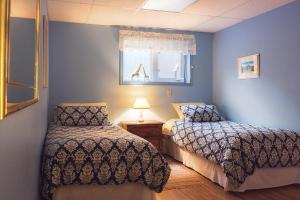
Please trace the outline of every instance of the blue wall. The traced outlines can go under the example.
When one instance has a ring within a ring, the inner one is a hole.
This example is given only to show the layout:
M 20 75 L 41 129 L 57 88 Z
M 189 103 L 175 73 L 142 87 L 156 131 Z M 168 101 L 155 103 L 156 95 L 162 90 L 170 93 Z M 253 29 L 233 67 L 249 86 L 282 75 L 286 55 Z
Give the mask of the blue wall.
M 146 97 L 151 105 L 151 111 L 158 115 L 162 120 L 166 120 L 177 115 L 171 107 L 170 103 L 176 101 L 199 101 L 212 102 L 212 41 L 213 35 L 209 33 L 194 33 L 196 37 L 198 51 L 196 56 L 192 56 L 191 62 L 194 67 L 192 75 L 192 86 L 145 86 L 119 85 L 119 40 L 118 27 L 78 24 L 55 22 L 50 22 L 50 113 L 54 106 L 62 102 L 82 102 L 105 101 L 109 103 L 111 112 L 111 117 L 113 121 L 118 119 L 122 114 L 130 108 L 137 97 Z M 173 97 L 168 98 L 165 91 L 170 87 L 173 91 Z
M 273 127 L 278 127 L 294 129 L 300 131 L 300 64 L 299 60 L 300 56 L 300 0 L 290 4 L 232 27 L 219 32 L 214 35 L 213 50 L 213 100 L 224 114 L 231 120 Z M 261 74 L 259 79 L 238 80 L 237 67 L 237 59 L 242 56 L 256 53 L 260 53 L 261 57 Z
M 39 192 L 39 174 L 41 150 L 47 126 L 48 91 L 48 89 L 41 88 L 42 82 L 40 78 L 40 101 L 22 110 L 12 114 L 0 121 L 0 200 L 38 200 Z M 41 43 L 40 50 L 40 64 L 39 77 L 42 77 L 43 72 L 42 69 L 43 48 Z M 41 14 L 47 15 L 46 0 L 41 0 Z M 42 42 L 42 35 L 42 30 L 40 36 Z
M 34 75 L 35 53 L 35 22 L 33 19 L 15 18 L 15 17 L 10 19 L 10 38 L 11 42 L 10 51 L 12 52 L 10 58 L 11 56 L 10 66 L 11 64 L 11 79 L 14 80 L 33 85 L 34 83 Z
M 10 39 L 11 43 L 10 48 L 11 53 L 10 54 L 10 78 L 11 80 L 29 84 L 34 86 L 35 52 L 35 20 L 31 19 L 13 17 L 10 20 Z M 25 101 L 34 98 L 34 93 L 33 89 L 29 88 L 24 88 L 12 85 L 11 84 L 8 88 L 7 94 L 8 102 L 15 103 Z

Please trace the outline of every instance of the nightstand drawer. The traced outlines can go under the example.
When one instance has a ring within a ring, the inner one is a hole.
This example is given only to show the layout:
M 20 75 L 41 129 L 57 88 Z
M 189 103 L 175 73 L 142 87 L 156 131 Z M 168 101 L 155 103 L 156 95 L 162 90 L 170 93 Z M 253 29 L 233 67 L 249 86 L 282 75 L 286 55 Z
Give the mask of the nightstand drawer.
M 160 151 L 161 151 L 162 131 L 162 127 L 163 123 L 158 121 L 145 121 L 143 122 L 121 122 L 120 125 L 122 127 L 133 134 L 134 134 L 143 138 L 150 142 L 154 146 Z
M 146 140 L 152 144 L 154 146 L 160 151 L 161 149 L 161 140 L 158 138 L 146 138 Z
M 161 137 L 161 129 L 156 127 L 150 127 L 146 128 L 134 126 L 132 127 L 129 126 L 127 130 L 132 133 L 144 138 L 145 137 L 155 137 L 153 136 Z

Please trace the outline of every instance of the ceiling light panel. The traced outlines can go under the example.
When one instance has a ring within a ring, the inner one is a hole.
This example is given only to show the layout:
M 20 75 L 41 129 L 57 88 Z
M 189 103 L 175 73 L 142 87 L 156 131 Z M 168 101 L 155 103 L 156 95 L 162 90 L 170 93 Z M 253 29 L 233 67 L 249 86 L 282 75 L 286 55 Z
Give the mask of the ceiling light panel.
M 143 7 L 141 8 L 148 10 L 164 11 L 169 12 L 179 12 L 183 11 L 186 7 L 197 1 L 198 0 L 147 0 Z

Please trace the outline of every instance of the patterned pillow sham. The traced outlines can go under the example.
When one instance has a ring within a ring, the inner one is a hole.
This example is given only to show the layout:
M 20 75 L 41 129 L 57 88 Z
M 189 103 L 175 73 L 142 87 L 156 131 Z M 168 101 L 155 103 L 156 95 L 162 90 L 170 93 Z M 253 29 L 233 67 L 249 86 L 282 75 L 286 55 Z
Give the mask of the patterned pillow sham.
M 181 120 L 185 119 L 184 118 L 184 114 L 183 116 L 182 110 L 180 110 L 180 106 L 195 105 L 205 105 L 205 103 L 203 102 L 181 102 L 177 103 L 172 103 L 172 105 L 178 115 Z
M 111 125 L 111 124 L 108 119 L 108 113 L 107 106 L 103 105 L 104 106 L 68 106 L 60 105 L 56 107 L 56 111 L 55 122 L 57 125 L 66 126 L 106 126 Z
M 193 122 L 211 122 L 224 121 L 224 119 L 218 112 L 216 106 L 212 105 L 187 105 L 183 106 L 180 106 L 180 109 L 182 112 L 186 121 Z

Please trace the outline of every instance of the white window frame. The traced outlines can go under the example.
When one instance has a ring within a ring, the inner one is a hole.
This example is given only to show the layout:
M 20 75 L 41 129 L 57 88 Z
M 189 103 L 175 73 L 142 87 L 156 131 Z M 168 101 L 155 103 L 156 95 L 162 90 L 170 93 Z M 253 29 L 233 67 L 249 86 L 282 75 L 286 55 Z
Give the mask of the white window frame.
M 192 84 L 191 75 L 192 77 L 191 70 L 192 67 L 191 62 L 191 56 L 193 55 L 188 54 L 183 56 L 185 60 L 185 64 L 189 66 L 185 66 L 184 78 L 183 82 L 181 81 L 182 82 L 169 81 L 161 79 L 161 81 L 157 80 L 153 81 L 138 81 L 134 80 L 128 81 L 129 80 L 124 80 L 123 71 L 123 51 L 119 51 L 119 65 L 120 71 L 119 75 L 120 85 L 190 85 Z M 153 66 L 153 68 L 157 68 L 157 66 Z

